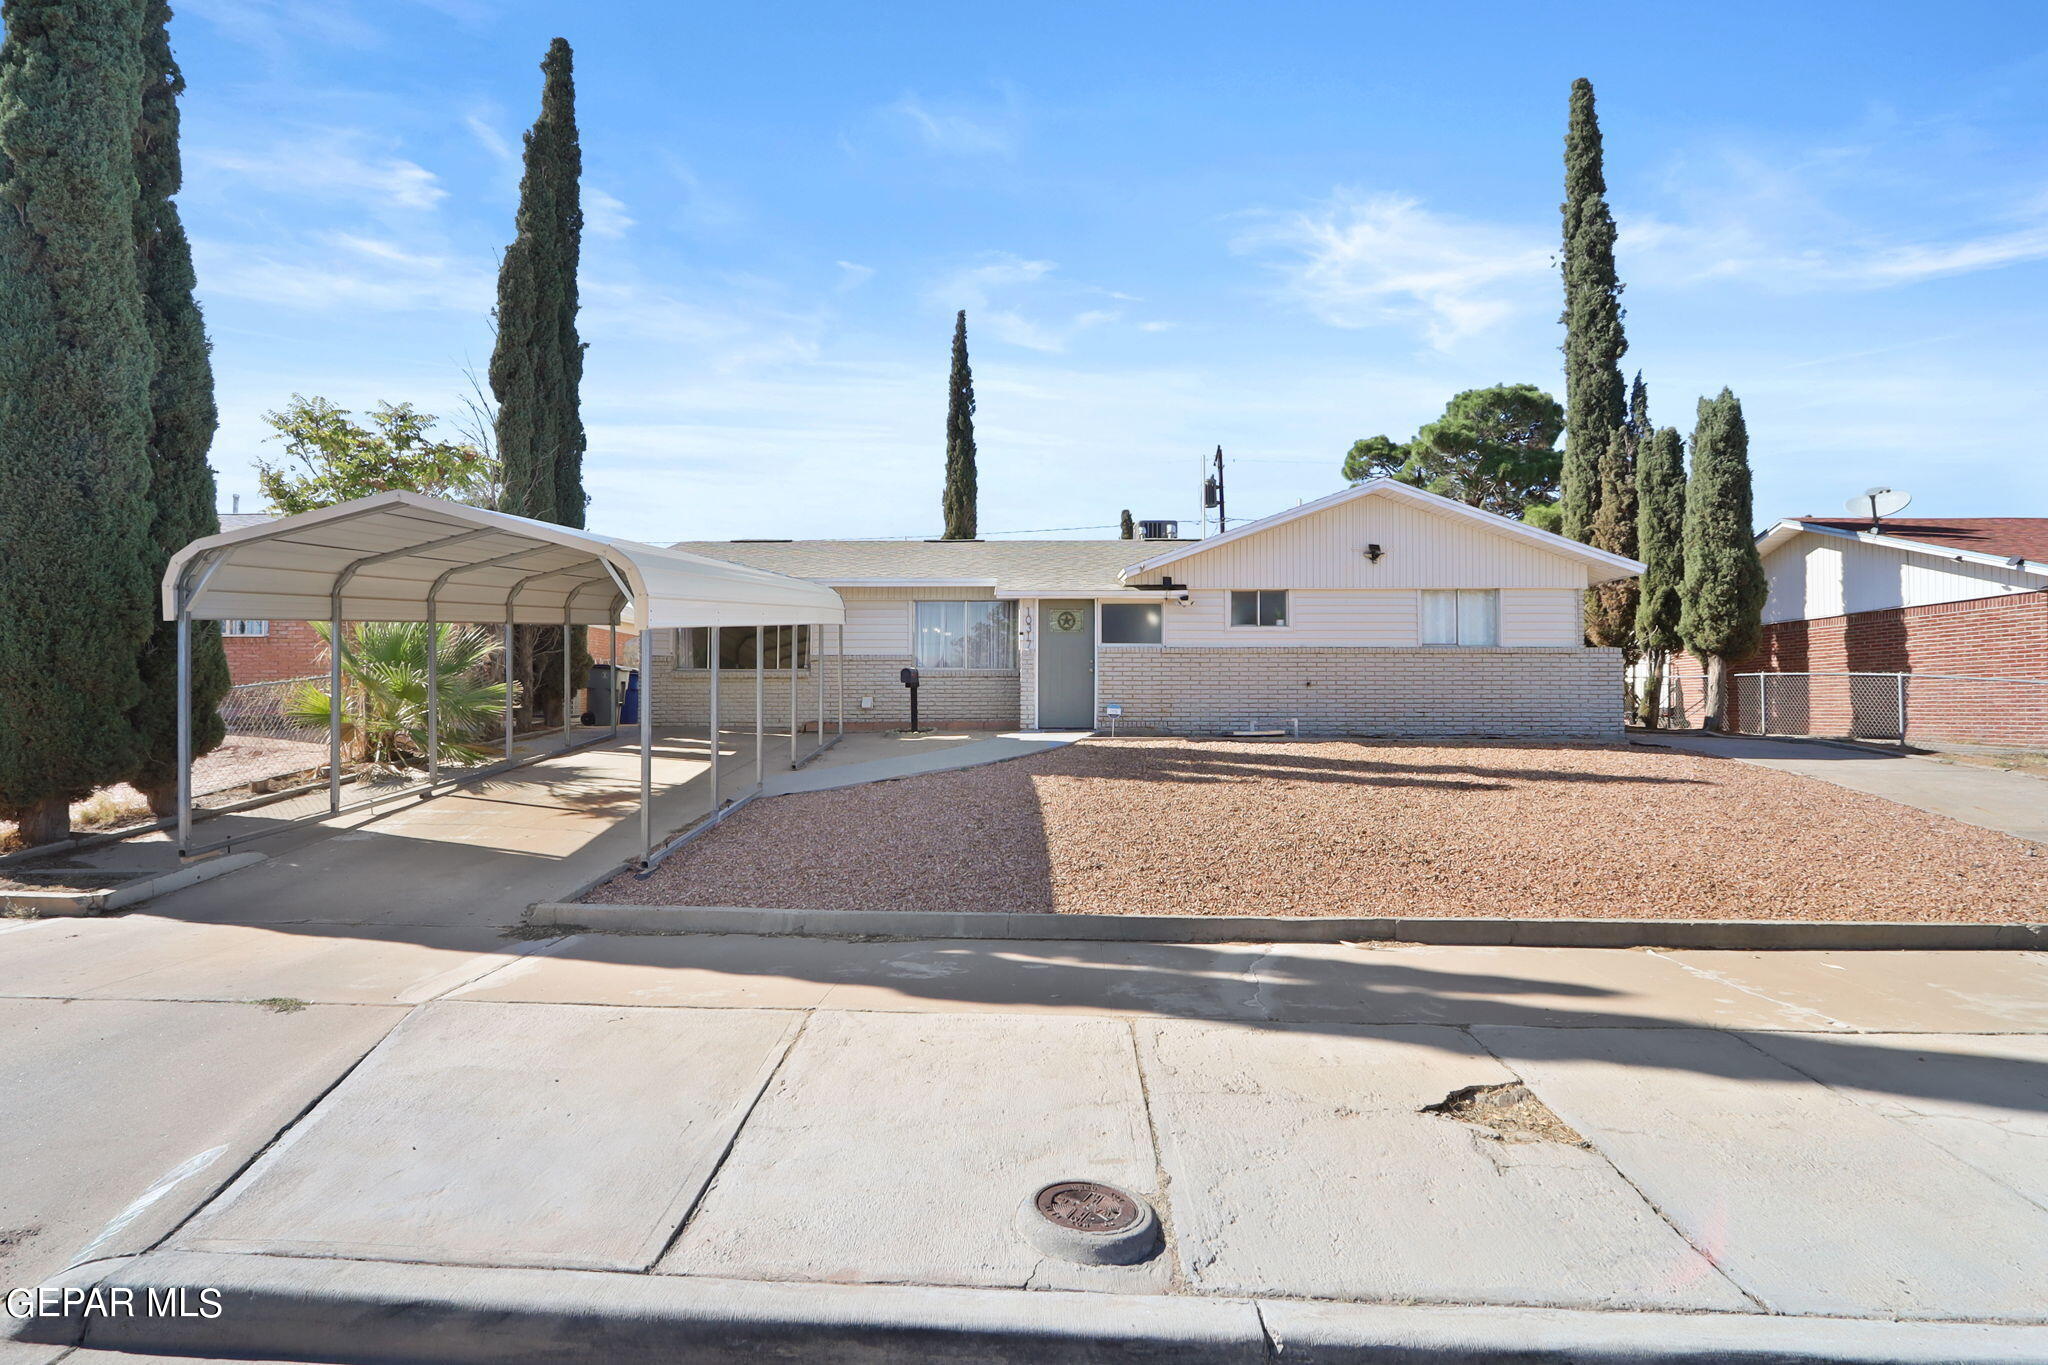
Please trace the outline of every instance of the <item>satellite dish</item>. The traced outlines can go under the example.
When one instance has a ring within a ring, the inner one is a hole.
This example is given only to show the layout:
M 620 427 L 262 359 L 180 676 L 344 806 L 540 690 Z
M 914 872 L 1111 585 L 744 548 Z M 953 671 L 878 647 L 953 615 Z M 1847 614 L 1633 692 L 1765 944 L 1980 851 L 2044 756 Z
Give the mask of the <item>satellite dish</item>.
M 1895 515 L 1909 505 L 1911 499 L 1908 493 L 1880 486 L 1867 489 L 1863 493 L 1846 500 L 1845 509 L 1853 515 L 1868 515 L 1874 523 L 1887 516 Z

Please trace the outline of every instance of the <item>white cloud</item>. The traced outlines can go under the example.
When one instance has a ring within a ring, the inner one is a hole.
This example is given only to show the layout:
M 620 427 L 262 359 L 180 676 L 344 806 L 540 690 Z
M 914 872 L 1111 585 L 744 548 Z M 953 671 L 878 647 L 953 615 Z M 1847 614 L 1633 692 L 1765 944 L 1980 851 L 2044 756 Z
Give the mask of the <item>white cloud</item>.
M 337 232 L 319 234 L 306 243 L 263 251 L 207 239 L 195 240 L 194 247 L 202 295 L 232 297 L 312 312 L 341 310 L 383 312 L 451 311 L 476 314 L 489 310 L 495 294 L 495 273 L 486 261 L 424 252 L 386 239 Z
M 1761 232 L 1748 223 L 1731 219 L 1686 224 L 1652 217 L 1631 217 L 1618 223 L 1625 274 L 1648 283 L 1683 285 L 1738 278 L 1790 293 L 1836 288 L 1879 289 L 2048 259 L 2048 222 L 1989 231 L 1944 242 L 1887 240 L 1878 234 L 1848 234 L 1810 245 Z
M 1143 322 L 1138 324 L 1138 329 L 1143 332 L 1154 333 L 1163 332 L 1173 329 L 1177 324 L 1170 321 L 1160 321 L 1156 320 Z
M 604 190 L 586 185 L 583 189 L 582 197 L 585 230 L 595 236 L 606 238 L 622 238 L 635 223 L 624 202 Z
M 876 272 L 875 268 L 846 260 L 840 260 L 835 263 L 842 273 L 836 288 L 842 292 L 853 290 L 864 284 L 875 276 Z
M 1021 118 L 1013 92 L 1006 89 L 1003 107 L 996 111 L 968 113 L 960 109 L 936 109 L 915 93 L 907 93 L 883 111 L 908 127 L 929 151 L 948 155 L 965 156 L 1007 155 L 1014 151 L 1021 132 Z
M 1266 219 L 1236 239 L 1235 248 L 1248 254 L 1276 256 L 1285 296 L 1330 325 L 1347 328 L 1399 325 L 1419 327 L 1438 350 L 1446 350 L 1525 311 L 1546 286 L 1552 254 L 1548 241 L 1531 230 L 1470 221 L 1432 212 L 1412 198 L 1388 194 L 1364 198 L 1343 195 L 1324 208 Z
M 968 311 L 970 331 L 1007 344 L 1046 353 L 1062 352 L 1080 333 L 1118 321 L 1122 314 L 1113 310 L 1076 306 L 1080 301 L 1115 295 L 1110 291 L 1056 280 L 1057 263 L 994 252 L 977 263 L 951 272 L 926 292 L 933 307 L 950 311 L 963 308 Z M 1035 313 L 1026 313 L 1015 302 L 1020 295 L 1033 295 L 1041 301 Z
M 510 140 L 500 133 L 490 119 L 488 111 L 481 107 L 463 115 L 463 124 L 489 154 L 505 166 L 517 165 L 520 160 L 520 153 Z
M 291 142 L 278 142 L 261 149 L 200 149 L 191 158 L 203 170 L 259 181 L 266 191 L 316 199 L 360 202 L 371 208 L 395 207 L 431 211 L 447 194 L 434 173 L 405 158 L 368 151 L 366 135 L 345 129 L 316 129 Z

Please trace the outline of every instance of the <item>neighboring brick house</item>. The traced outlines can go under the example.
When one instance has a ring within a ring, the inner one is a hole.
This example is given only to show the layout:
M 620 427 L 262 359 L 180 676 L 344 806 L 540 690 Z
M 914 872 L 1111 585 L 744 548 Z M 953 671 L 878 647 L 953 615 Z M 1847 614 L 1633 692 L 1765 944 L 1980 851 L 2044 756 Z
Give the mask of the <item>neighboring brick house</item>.
M 1754 685 L 1733 688 L 1731 728 L 1835 734 L 1891 735 L 1898 731 L 1898 699 L 1905 699 L 1905 737 L 1966 742 L 2048 744 L 2048 518 L 1885 518 L 1874 530 L 1869 518 L 1807 518 L 1781 520 L 1757 538 L 1770 587 L 1762 643 L 1754 655 L 1731 665 L 1731 673 L 1810 675 L 1803 683 L 1773 680 L 1771 704 L 1780 714 L 1744 715 L 1744 706 L 1762 713 L 1763 692 Z M 1851 685 L 1842 675 L 1908 674 L 1900 692 L 1875 677 Z
M 221 622 L 231 681 L 237 685 L 314 676 L 324 673 L 328 666 L 326 646 L 308 621 L 233 620 Z M 222 531 L 236 530 L 276 520 L 274 514 L 229 512 L 218 516 Z
M 1210 732 L 1272 727 L 1310 734 L 1471 735 L 1619 738 L 1623 677 L 1618 651 L 1585 645 L 1579 607 L 1587 587 L 1640 572 L 1635 562 L 1388 480 L 1376 480 L 1201 541 L 752 541 L 679 543 L 676 549 L 822 582 L 844 599 L 847 725 L 898 728 L 909 720 L 902 668 L 921 670 L 921 720 L 927 727 L 1108 729 Z M 798 716 L 809 723 L 821 678 L 832 695 L 838 637 L 803 627 L 766 632 L 765 723 L 787 725 L 794 662 Z M 710 630 L 657 632 L 650 653 L 652 719 L 661 724 L 704 724 L 708 714 Z M 755 630 L 719 631 L 721 718 L 736 727 L 753 723 Z M 608 657 L 603 632 L 592 632 L 595 657 Z

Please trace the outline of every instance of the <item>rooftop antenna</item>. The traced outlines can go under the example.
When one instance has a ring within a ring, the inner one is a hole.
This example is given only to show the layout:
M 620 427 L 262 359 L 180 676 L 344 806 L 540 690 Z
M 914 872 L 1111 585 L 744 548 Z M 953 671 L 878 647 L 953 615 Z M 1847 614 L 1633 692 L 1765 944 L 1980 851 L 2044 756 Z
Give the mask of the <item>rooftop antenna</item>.
M 1850 498 L 1845 504 L 1845 509 L 1852 514 L 1867 514 L 1871 521 L 1869 529 L 1873 533 L 1881 532 L 1883 517 L 1895 515 L 1909 505 L 1911 499 L 1908 493 L 1880 486 L 1867 489 L 1864 493 Z

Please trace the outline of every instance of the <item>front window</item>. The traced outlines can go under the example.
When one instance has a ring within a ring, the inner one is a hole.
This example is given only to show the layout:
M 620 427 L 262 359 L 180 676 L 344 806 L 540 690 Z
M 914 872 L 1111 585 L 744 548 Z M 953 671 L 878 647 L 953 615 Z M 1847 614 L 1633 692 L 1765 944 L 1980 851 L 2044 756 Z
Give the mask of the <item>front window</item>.
M 1163 636 L 1163 607 L 1157 602 L 1137 603 L 1104 603 L 1101 607 L 1102 642 L 1106 644 L 1161 644 Z
M 231 637 L 266 637 L 269 633 L 269 620 L 229 620 L 222 623 L 223 635 Z
M 1288 592 L 1284 590 L 1237 590 L 1230 593 L 1230 624 L 1234 627 L 1284 627 L 1288 625 Z
M 798 669 L 809 668 L 810 629 L 802 626 L 778 626 L 762 630 L 765 668 L 788 670 L 792 660 Z M 752 670 L 756 667 L 756 627 L 731 626 L 719 629 L 719 667 L 721 671 Z M 677 631 L 676 667 L 680 671 L 705 671 L 709 668 L 710 628 L 682 628 Z
M 1003 601 L 916 602 L 916 661 L 921 669 L 946 670 L 1013 671 L 1017 668 L 1014 603 Z
M 1470 647 L 1495 646 L 1499 644 L 1499 594 L 1497 590 L 1427 590 L 1422 593 L 1422 643 L 1428 645 L 1453 645 Z

